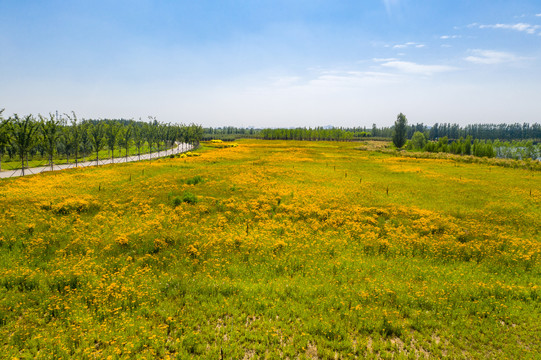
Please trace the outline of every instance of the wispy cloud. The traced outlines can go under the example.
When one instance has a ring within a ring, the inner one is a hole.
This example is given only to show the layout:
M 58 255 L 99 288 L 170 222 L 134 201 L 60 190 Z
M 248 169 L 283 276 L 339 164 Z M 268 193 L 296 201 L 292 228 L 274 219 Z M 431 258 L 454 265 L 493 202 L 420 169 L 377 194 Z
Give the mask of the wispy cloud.
M 383 2 L 384 4 L 388 15 L 391 16 L 393 8 L 399 5 L 400 0 L 383 0 Z
M 459 35 L 444 35 L 440 36 L 440 39 L 446 40 L 449 39 L 456 39 L 462 37 Z
M 537 14 L 534 16 L 538 17 L 541 17 L 541 13 Z
M 540 25 L 534 25 L 526 23 L 506 24 L 491 24 L 487 25 L 483 24 L 474 23 L 467 26 L 470 27 L 477 27 L 480 29 L 497 29 L 512 30 L 522 32 L 529 34 L 535 34 L 541 27 Z
M 502 52 L 490 50 L 473 49 L 471 52 L 473 54 L 465 58 L 465 60 L 473 63 L 480 64 L 486 64 L 490 65 L 511 62 L 518 60 L 518 58 L 513 54 L 506 52 Z
M 419 64 L 414 62 L 400 61 L 390 61 L 380 64 L 387 68 L 391 68 L 405 73 L 423 75 L 429 76 L 438 73 L 442 73 L 457 70 L 457 68 L 455 67 L 444 65 L 437 65 Z
M 375 62 L 385 62 L 396 61 L 399 59 L 393 58 L 373 58 L 372 60 Z
M 414 42 L 405 42 L 407 43 L 393 45 L 392 47 L 396 49 L 413 48 L 411 47 L 418 48 L 422 48 L 426 46 L 423 44 L 418 43 Z
M 309 85 L 328 87 L 334 88 L 343 87 L 355 87 L 378 83 L 386 83 L 398 80 L 395 74 L 373 71 L 350 71 L 328 70 L 326 71 L 321 71 L 317 77 L 309 82 Z

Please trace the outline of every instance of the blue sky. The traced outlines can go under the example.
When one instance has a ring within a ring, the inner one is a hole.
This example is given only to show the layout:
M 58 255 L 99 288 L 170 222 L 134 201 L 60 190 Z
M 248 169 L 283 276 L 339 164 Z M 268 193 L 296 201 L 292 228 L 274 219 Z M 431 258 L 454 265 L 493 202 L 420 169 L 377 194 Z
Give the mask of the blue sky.
M 165 122 L 197 123 L 207 126 L 281 127 L 331 125 L 340 126 L 391 126 L 399 112 L 405 113 L 410 123 L 488 123 L 541 122 L 541 2 L 537 0 L 500 1 L 470 0 L 374 0 L 370 1 L 306 0 L 214 0 L 168 1 L 124 0 L 60 1 L 0 0 L 0 108 L 6 108 L 4 115 L 74 111 L 83 118 L 147 118 L 150 114 Z

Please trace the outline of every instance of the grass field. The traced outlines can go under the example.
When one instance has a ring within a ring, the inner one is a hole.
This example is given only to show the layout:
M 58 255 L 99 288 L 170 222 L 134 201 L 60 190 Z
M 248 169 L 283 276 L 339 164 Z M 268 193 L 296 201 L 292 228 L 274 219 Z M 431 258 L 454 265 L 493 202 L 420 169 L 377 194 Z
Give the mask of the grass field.
M 1 170 L 3 171 L 21 169 L 21 161 L 19 156 L 14 156 L 11 160 L 8 155 L 2 155 Z M 28 167 L 32 168 L 33 167 L 45 166 L 49 164 L 49 159 L 46 154 L 43 156 L 37 154 L 33 156 L 29 156 Z M 141 146 L 139 150 L 133 145 L 129 149 L 128 156 L 135 156 L 139 154 L 149 154 L 149 149 L 148 145 Z M 87 156 L 83 156 L 83 154 L 79 154 L 78 158 L 78 162 L 96 160 L 96 152 L 89 151 Z M 112 153 L 107 148 L 98 152 L 99 159 L 102 160 L 111 158 Z M 66 164 L 67 158 L 56 153 L 53 159 L 53 164 Z M 121 158 L 126 156 L 126 150 L 123 148 L 116 148 L 113 154 L 115 158 Z M 75 156 L 71 155 L 69 159 L 70 163 L 75 163 Z M 167 148 L 163 143 L 159 146 L 162 151 Z M 154 146 L 151 152 L 157 152 L 157 148 Z
M 404 158 L 382 153 L 358 150 L 359 143 L 255 141 L 240 141 L 238 147 L 220 149 L 202 148 L 201 156 L 80 169 L 0 181 L 0 354 L 5 358 L 110 358 L 303 359 L 404 358 L 537 358 L 541 352 L 541 176 L 539 172 L 434 159 Z

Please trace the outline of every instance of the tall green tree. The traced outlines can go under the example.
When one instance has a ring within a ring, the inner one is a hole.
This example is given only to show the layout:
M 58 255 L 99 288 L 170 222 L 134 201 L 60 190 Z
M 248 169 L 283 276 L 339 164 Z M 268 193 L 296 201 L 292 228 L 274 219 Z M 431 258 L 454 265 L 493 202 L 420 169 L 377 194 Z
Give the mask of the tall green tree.
M 105 144 L 105 130 L 103 121 L 100 121 L 90 126 L 89 127 L 90 142 L 92 145 L 93 149 L 96 153 L 96 165 L 99 165 L 99 152 L 104 148 Z
M 156 126 L 157 141 L 158 155 L 158 159 L 160 156 L 160 151 L 162 142 L 165 142 L 166 132 L 167 125 L 158 123 Z
M 465 140 L 464 149 L 464 154 L 467 155 L 471 155 L 472 138 L 471 135 L 468 135 Z
M 88 151 L 91 146 L 89 130 L 90 123 L 87 121 L 83 119 L 81 123 L 78 125 L 81 138 L 81 144 L 83 152 L 83 161 L 85 161 L 85 159 L 88 153 Z
M 74 149 L 74 144 L 73 133 L 71 127 L 64 121 L 62 121 L 63 125 L 61 131 L 62 135 L 58 138 L 61 148 L 66 156 L 66 160 L 68 164 L 69 163 L 69 159 Z
M 140 125 L 136 124 L 137 125 L 133 125 L 133 141 L 135 146 L 136 146 L 138 153 L 138 160 L 140 160 L 141 150 L 141 148 L 144 142 L 143 133 L 143 129 Z
M 107 145 L 109 149 L 109 151 L 112 155 L 111 160 L 112 158 L 112 163 L 114 163 L 114 150 L 118 140 L 121 127 L 114 121 L 109 121 L 105 129 L 105 134 Z
M 128 126 L 124 126 L 120 134 L 121 143 L 123 147 L 124 147 L 126 151 L 125 156 L 127 161 L 128 157 L 129 147 L 130 147 L 133 135 L 133 125 L 131 122 Z
M 152 150 L 152 146 L 157 140 L 157 132 L 156 125 L 152 122 L 150 122 L 145 124 L 144 129 L 144 138 L 146 141 L 149 147 L 149 159 L 151 159 Z
M 1 170 L 1 164 L 5 149 L 10 145 L 12 136 L 11 121 L 8 117 L 8 119 L 4 119 L 2 115 L 4 109 L 0 109 L 0 172 Z
M 72 110 L 72 115 L 64 114 L 70 121 L 71 125 L 70 130 L 71 132 L 70 136 L 72 144 L 71 143 L 71 148 L 74 152 L 75 158 L 75 163 L 77 168 L 78 162 L 79 151 L 81 140 L 81 128 L 79 127 L 78 120 L 76 114 Z
M 21 118 L 15 113 L 11 121 L 12 125 L 13 143 L 20 157 L 22 174 L 24 177 L 25 163 L 25 159 L 28 166 L 28 152 L 36 145 L 38 138 L 39 124 L 32 115 L 28 115 L 22 118 Z
M 407 122 L 406 116 L 401 113 L 397 116 L 397 120 L 395 122 L 393 132 L 392 140 L 394 145 L 398 148 L 402 148 L 406 142 Z
M 45 119 L 43 116 L 39 115 L 41 125 L 42 143 L 48 158 L 50 167 L 52 172 L 54 166 L 53 159 L 54 155 L 57 150 L 58 141 L 62 133 L 61 132 L 60 122 L 56 120 L 55 115 L 49 113 L 49 118 Z

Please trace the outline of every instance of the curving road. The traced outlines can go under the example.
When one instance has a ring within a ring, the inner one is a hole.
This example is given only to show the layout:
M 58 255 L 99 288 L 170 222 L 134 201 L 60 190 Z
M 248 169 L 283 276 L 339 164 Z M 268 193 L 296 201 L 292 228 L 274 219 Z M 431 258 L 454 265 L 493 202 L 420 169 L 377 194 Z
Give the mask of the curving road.
M 144 154 L 125 157 L 119 157 L 119 158 L 88 161 L 75 163 L 63 164 L 55 164 L 51 167 L 50 165 L 24 169 L 24 171 L 20 169 L 5 171 L 0 171 L 0 178 L 5 178 L 31 175 L 51 171 L 58 171 L 78 167 L 87 167 L 91 166 L 131 162 L 158 158 L 181 153 L 189 151 L 193 149 L 193 145 L 185 143 L 177 143 L 177 146 L 171 149 L 158 152 Z

